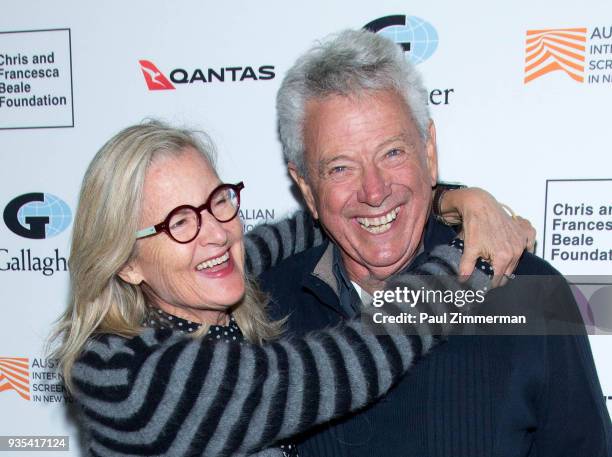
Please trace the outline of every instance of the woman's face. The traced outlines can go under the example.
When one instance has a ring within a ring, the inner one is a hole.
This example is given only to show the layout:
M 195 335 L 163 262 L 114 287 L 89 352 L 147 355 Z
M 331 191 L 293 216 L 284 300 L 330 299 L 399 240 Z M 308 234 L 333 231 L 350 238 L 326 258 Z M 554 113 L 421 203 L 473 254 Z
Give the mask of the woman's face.
M 137 240 L 137 256 L 121 273 L 121 277 L 132 283 L 146 283 L 149 297 L 159 308 L 177 316 L 200 322 L 217 323 L 227 310 L 244 296 L 245 288 L 243 270 L 244 252 L 242 238 L 242 226 L 238 216 L 226 223 L 219 222 L 205 209 L 201 214 L 201 228 L 197 237 L 191 242 L 184 244 L 177 243 L 164 232 L 152 237 Z M 207 200 L 210 194 L 221 182 L 208 162 L 194 148 L 186 148 L 180 156 L 159 158 L 151 164 L 145 178 L 142 213 L 140 219 L 140 228 L 152 226 L 164 220 L 170 211 L 181 205 L 200 206 Z

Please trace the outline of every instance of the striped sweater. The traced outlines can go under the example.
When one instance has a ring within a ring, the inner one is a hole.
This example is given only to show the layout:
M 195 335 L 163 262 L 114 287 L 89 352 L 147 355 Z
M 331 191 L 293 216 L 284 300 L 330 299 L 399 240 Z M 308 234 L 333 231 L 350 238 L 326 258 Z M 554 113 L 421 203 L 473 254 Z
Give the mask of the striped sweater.
M 273 224 L 261 224 L 246 234 L 244 241 L 246 253 L 246 271 L 254 277 L 271 268 L 290 256 L 304 251 L 312 247 L 320 245 L 324 239 L 324 235 L 317 224 L 308 212 L 300 210 L 296 212 L 290 217 Z
M 74 397 L 81 407 L 92 456 L 241 456 L 252 455 L 280 440 L 294 435 L 314 425 L 361 408 L 384 394 L 412 364 L 431 348 L 435 340 L 429 332 L 419 329 L 420 334 L 411 335 L 408 327 L 393 327 L 388 335 L 375 335 L 365 322 L 374 310 L 366 309 L 362 318 L 348 321 L 342 326 L 312 333 L 301 339 L 284 339 L 261 346 L 235 344 L 199 338 L 189 338 L 170 330 L 146 329 L 138 336 L 128 339 L 111 335 L 99 336 L 89 342 L 73 369 Z M 433 251 L 432 257 L 412 273 L 419 274 L 455 274 L 460 251 L 445 245 Z M 476 273 L 469 284 L 460 285 L 451 279 L 407 275 L 399 278 L 393 286 L 418 287 L 483 287 L 488 279 L 483 273 Z M 396 304 L 389 304 L 375 312 L 397 312 Z

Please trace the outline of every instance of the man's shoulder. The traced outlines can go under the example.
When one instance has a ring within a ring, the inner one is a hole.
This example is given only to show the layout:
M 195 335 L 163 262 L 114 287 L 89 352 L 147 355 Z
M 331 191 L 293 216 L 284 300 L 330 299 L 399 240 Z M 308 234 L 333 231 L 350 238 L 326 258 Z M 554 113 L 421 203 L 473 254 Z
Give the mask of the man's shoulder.
M 322 245 L 316 246 L 299 253 L 290 256 L 271 268 L 259 275 L 258 280 L 262 289 L 267 292 L 278 289 L 299 287 L 302 278 L 307 274 L 313 271 L 317 263 L 321 258 L 327 247 L 327 242 Z
M 258 279 L 261 288 L 269 297 L 267 312 L 271 318 L 278 319 L 290 316 L 287 329 L 291 332 L 300 332 L 322 328 L 334 323 L 329 320 L 328 313 L 324 313 L 320 303 L 333 303 L 337 300 L 332 289 L 323 282 L 311 275 L 327 248 L 328 244 L 311 248 L 298 254 L 293 255 L 284 260 L 274 267 L 261 274 Z

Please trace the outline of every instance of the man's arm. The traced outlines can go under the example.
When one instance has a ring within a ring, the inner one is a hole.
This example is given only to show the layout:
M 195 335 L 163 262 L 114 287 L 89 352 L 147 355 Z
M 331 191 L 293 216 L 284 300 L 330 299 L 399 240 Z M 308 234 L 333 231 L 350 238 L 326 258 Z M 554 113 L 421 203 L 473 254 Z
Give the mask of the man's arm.
M 574 457 L 578 456 L 601 457 L 612 457 L 612 425 L 603 398 L 603 394 L 597 376 L 587 335 L 556 336 L 547 337 L 546 357 L 547 369 L 545 387 L 540 399 L 541 425 L 536 433 L 535 445 L 538 457 Z
M 573 457 L 578 456 L 601 457 L 612 457 L 612 427 L 597 374 L 589 342 L 574 295 L 567 281 L 549 264 L 528 253 L 517 269 L 518 278 L 508 287 L 490 293 L 489 299 L 521 284 L 521 279 L 534 279 L 526 283 L 535 287 L 529 287 L 518 298 L 534 311 L 534 316 L 543 322 L 537 325 L 535 336 L 546 330 L 546 335 L 523 338 L 535 338 L 539 347 L 537 360 L 543 371 L 539 382 L 540 390 L 533 400 L 537 416 L 533 444 L 533 455 L 540 457 Z
M 547 336 L 544 352 L 544 361 L 546 369 L 544 387 L 539 400 L 540 417 L 535 442 L 538 457 L 571 457 L 578 456 L 601 457 L 612 457 L 612 426 L 596 370 L 588 338 L 586 334 L 556 335 Z M 548 300 L 550 304 L 567 303 L 579 314 L 578 307 L 569 286 L 565 283 L 565 287 L 556 287 L 549 294 Z

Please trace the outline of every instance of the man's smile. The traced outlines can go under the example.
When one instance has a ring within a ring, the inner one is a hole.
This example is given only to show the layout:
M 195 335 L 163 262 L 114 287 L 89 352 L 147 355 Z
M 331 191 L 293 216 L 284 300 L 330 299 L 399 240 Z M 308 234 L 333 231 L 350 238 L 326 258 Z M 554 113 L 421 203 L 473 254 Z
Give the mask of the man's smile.
M 387 213 L 381 216 L 372 218 L 364 217 L 360 217 L 356 218 L 360 226 L 367 231 L 374 234 L 382 233 L 388 231 L 395 220 L 401 208 L 398 206 Z

